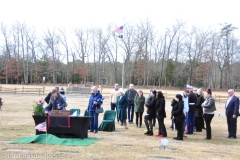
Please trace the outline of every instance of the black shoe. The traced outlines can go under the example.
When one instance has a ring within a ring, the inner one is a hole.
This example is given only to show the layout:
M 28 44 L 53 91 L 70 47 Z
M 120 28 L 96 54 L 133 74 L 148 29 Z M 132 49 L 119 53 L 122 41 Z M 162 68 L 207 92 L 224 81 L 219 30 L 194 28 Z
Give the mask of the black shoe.
M 211 138 L 205 138 L 205 140 L 211 140 Z
M 175 140 L 183 140 L 183 138 L 178 138 Z
M 150 131 L 146 131 L 148 132 L 144 133 L 144 135 L 148 135 Z
M 232 136 L 231 139 L 235 139 L 237 138 Z
M 230 136 L 225 137 L 230 139 L 232 137 Z
M 178 137 L 174 137 L 173 139 L 178 139 Z
M 149 136 L 153 136 L 153 132 L 151 131 L 146 135 Z

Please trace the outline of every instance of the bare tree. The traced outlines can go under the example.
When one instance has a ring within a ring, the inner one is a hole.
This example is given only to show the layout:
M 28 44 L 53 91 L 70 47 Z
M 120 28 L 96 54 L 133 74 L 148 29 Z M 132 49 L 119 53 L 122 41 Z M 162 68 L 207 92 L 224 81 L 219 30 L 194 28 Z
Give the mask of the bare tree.
M 52 66 L 51 64 L 52 70 L 52 82 L 54 86 L 55 84 L 57 79 L 56 76 L 56 62 L 58 57 L 57 57 L 59 52 L 58 51 L 58 47 L 60 39 L 59 35 L 56 34 L 54 29 L 53 31 L 47 30 L 49 31 L 45 32 L 44 40 L 47 45 L 47 49 L 49 49 L 51 53 L 52 59 Z

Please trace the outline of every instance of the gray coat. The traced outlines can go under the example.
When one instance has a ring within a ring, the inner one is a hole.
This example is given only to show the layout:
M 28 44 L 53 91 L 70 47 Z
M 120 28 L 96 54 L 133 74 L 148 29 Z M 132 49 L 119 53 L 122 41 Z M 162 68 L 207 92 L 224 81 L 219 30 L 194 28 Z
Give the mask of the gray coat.
M 204 101 L 203 106 L 204 110 L 204 114 L 207 114 L 215 111 L 216 110 L 215 101 L 213 97 L 212 96 L 208 98 Z
M 51 110 L 49 111 L 54 110 L 60 110 L 65 109 L 66 105 L 67 107 L 66 102 L 62 96 L 58 93 L 57 97 L 55 99 L 51 96 L 48 106 L 46 106 L 45 110 Z M 58 105 L 62 108 L 60 109 L 56 108 L 59 106 Z
M 129 105 L 130 104 L 134 104 L 134 100 L 136 96 L 137 92 L 136 90 L 132 89 L 128 89 L 125 93 L 126 96 L 128 100 Z

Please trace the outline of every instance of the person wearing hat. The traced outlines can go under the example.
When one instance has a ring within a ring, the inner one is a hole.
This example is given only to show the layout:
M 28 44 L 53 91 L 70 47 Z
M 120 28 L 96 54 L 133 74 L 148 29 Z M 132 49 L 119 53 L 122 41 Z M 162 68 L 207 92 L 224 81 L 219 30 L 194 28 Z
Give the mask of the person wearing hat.
M 125 129 L 128 129 L 126 122 L 127 116 L 126 112 L 127 110 L 128 99 L 127 98 L 125 94 L 124 96 L 124 91 L 121 87 L 119 90 L 119 96 L 117 98 L 117 103 L 118 117 L 121 122 L 124 126 Z
M 64 88 L 61 88 L 59 92 L 59 93 L 64 99 L 66 103 L 66 106 L 65 107 L 69 106 L 68 105 L 66 99 Z
M 0 98 L 0 110 L 2 106 L 3 105 L 3 101 L 1 97 Z
M 153 124 L 152 122 L 153 120 L 156 116 L 155 107 L 157 99 L 156 98 L 156 92 L 157 94 L 156 90 L 153 90 L 151 93 L 151 97 L 147 103 L 145 105 L 147 109 L 146 110 L 146 114 L 144 118 L 145 124 L 147 128 L 147 132 L 143 134 L 150 136 L 154 135 L 153 134 Z

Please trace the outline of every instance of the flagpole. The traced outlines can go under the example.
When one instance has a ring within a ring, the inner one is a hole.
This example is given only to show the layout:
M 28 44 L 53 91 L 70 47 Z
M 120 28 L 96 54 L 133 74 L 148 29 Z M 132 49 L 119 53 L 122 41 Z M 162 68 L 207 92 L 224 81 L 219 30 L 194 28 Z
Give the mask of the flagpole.
M 124 63 L 125 59 L 123 54 L 123 58 L 122 71 L 122 87 L 124 90 L 124 66 L 125 68 Z

